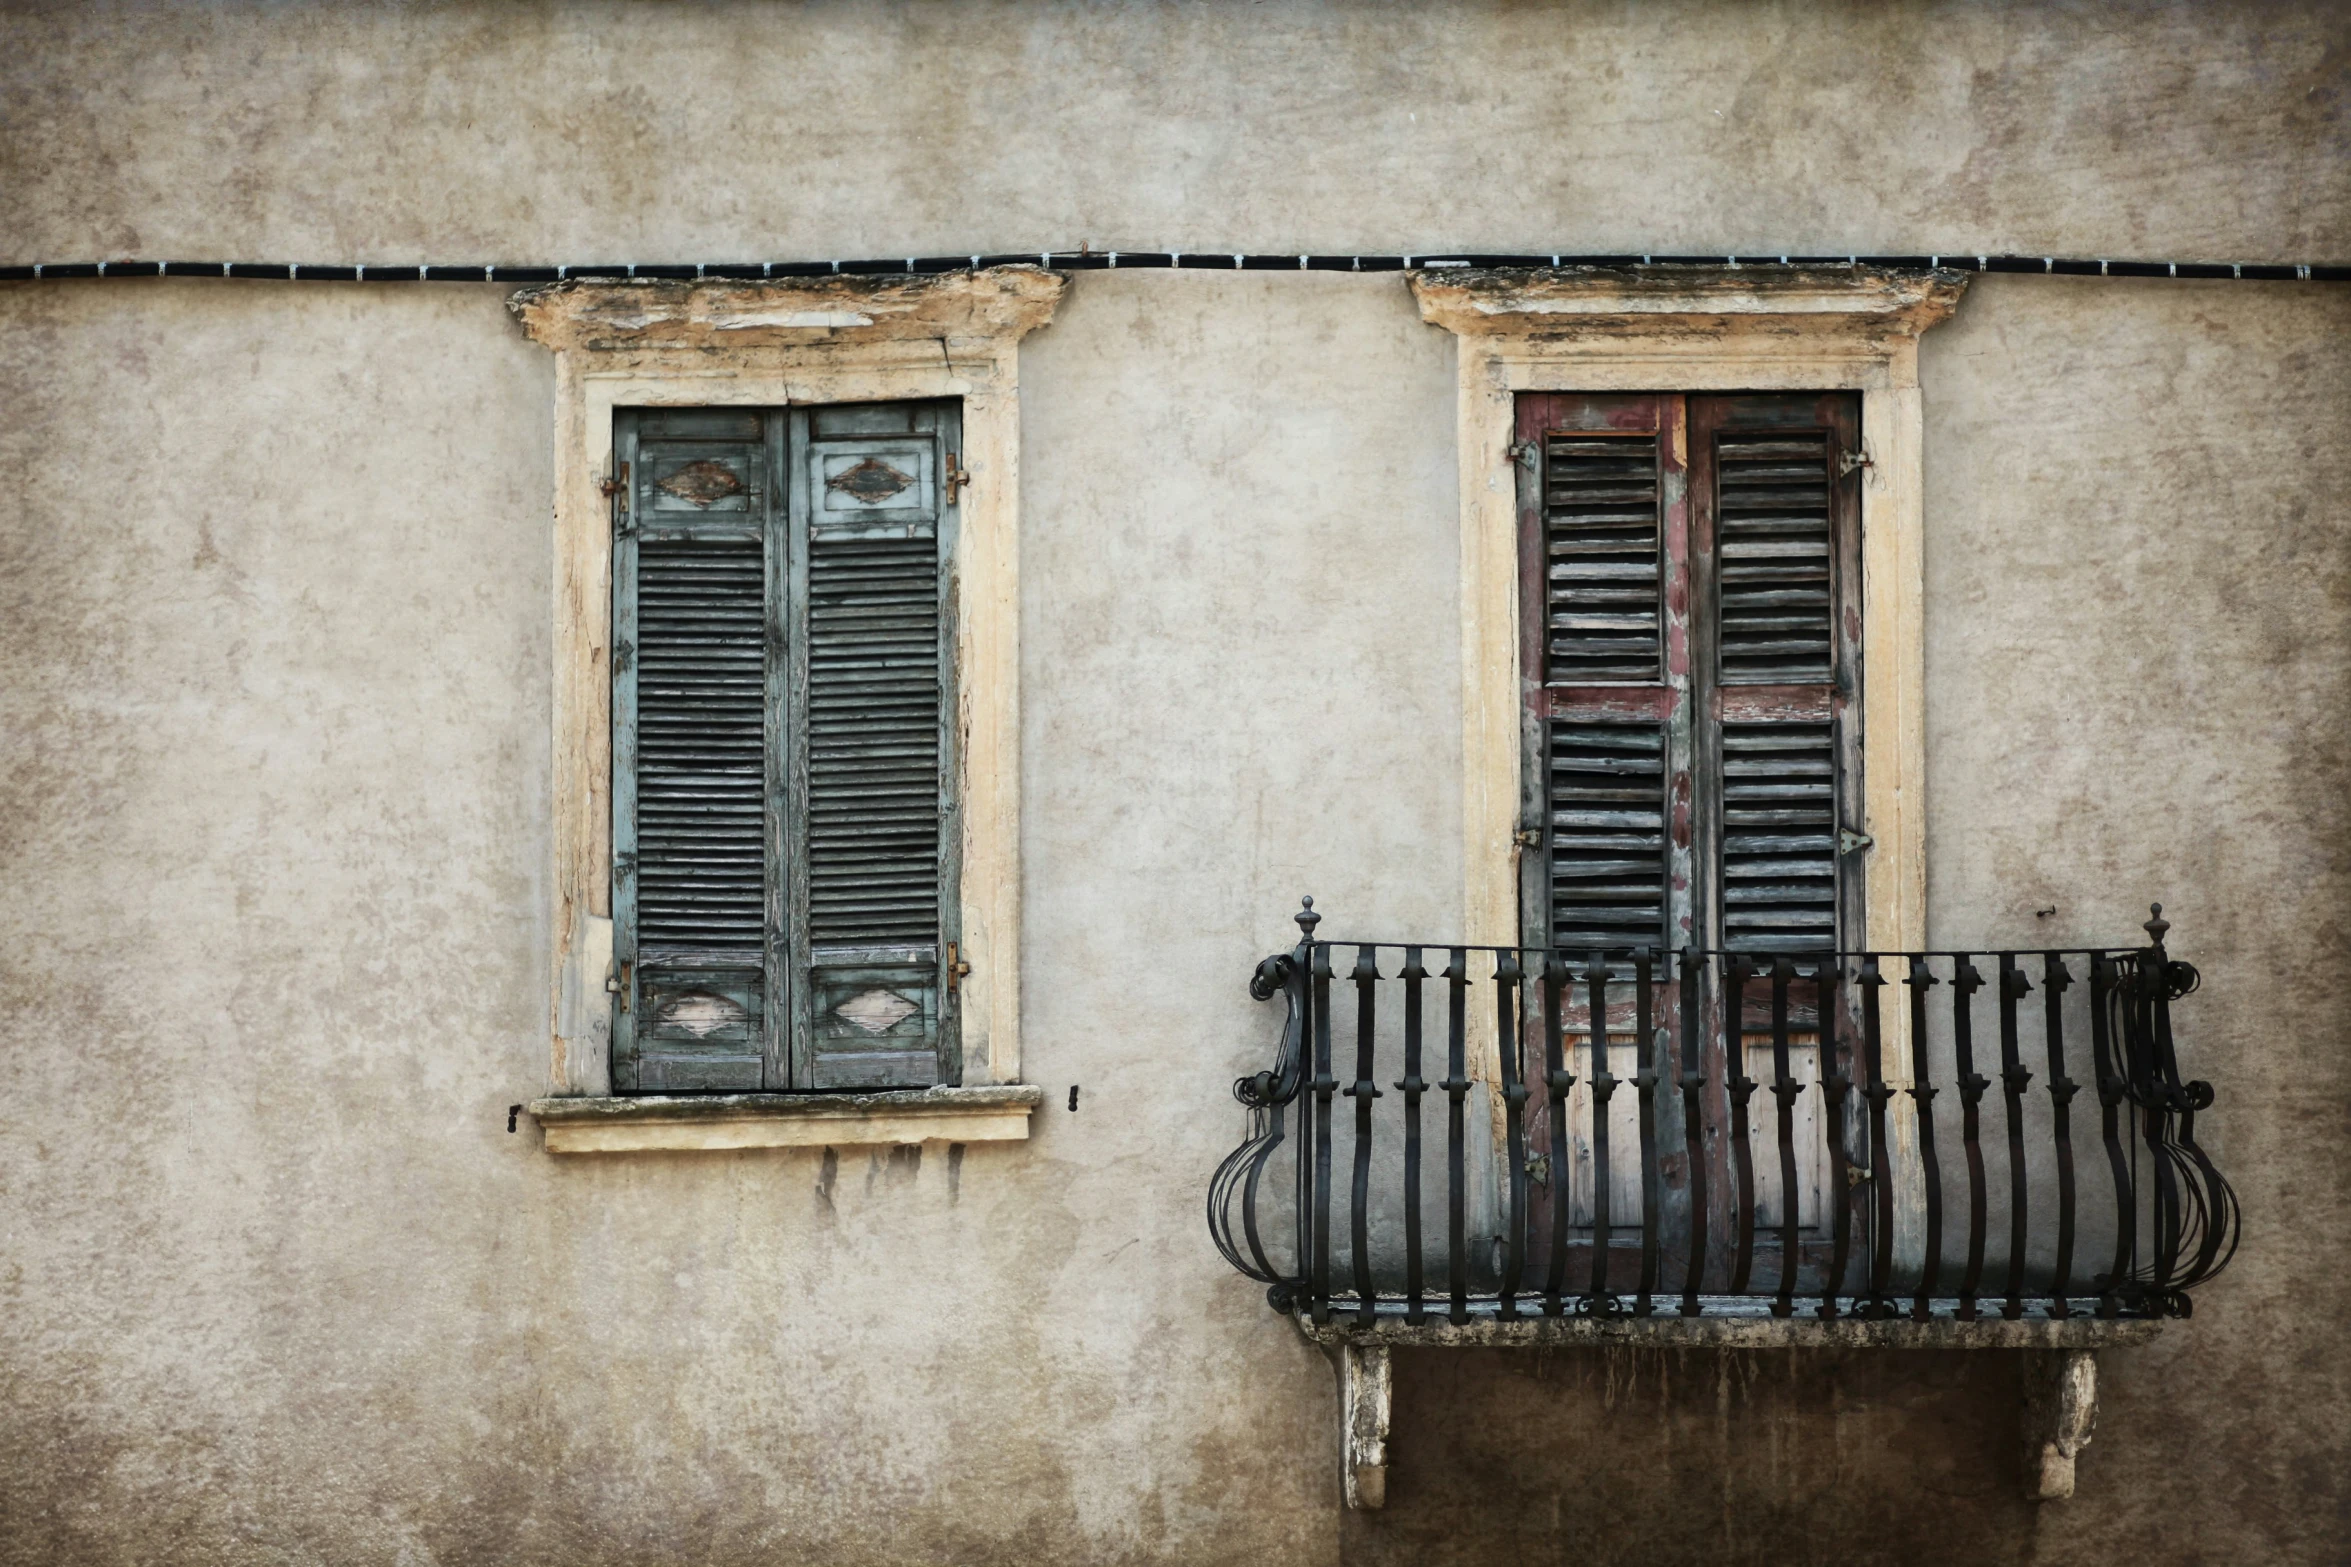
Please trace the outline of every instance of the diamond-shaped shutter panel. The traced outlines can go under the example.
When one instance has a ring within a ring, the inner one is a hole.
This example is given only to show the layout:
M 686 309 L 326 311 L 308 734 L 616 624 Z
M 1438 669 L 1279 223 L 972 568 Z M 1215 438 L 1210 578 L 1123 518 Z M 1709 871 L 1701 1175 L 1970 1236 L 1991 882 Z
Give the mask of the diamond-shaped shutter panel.
M 941 630 L 938 546 L 933 539 L 848 539 L 819 537 L 810 542 L 808 581 L 807 855 L 810 941 L 822 946 L 926 946 L 939 940 Z
M 636 672 L 637 768 L 637 939 L 644 956 L 723 955 L 758 963 L 763 948 L 765 895 L 764 654 L 764 558 L 760 539 L 646 542 L 638 558 Z
M 1654 681 L 1662 678 L 1660 563 L 1660 493 L 1656 435 L 1552 434 L 1544 442 L 1546 680 L 1553 685 Z
M 1724 723 L 1721 733 L 1722 783 L 1721 862 L 1724 935 L 1730 947 L 1769 951 L 1817 951 L 1834 947 L 1837 934 L 1836 757 L 1833 725 L 1827 722 Z
M 1551 938 L 1554 945 L 1573 951 L 1663 944 L 1666 907 L 1666 764 L 1664 727 L 1656 723 L 1553 723 L 1550 727 L 1549 781 Z
M 1832 444 L 1824 433 L 1724 433 L 1717 448 L 1720 672 L 1725 683 L 1785 684 L 1825 681 L 1831 677 L 1833 620 L 1829 466 Z

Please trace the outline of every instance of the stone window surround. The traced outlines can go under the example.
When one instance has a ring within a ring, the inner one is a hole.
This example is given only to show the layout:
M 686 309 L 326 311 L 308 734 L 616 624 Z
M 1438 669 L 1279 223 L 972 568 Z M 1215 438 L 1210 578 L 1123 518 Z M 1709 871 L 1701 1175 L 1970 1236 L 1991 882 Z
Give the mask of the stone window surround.
M 553 1153 L 1023 1139 L 1042 1090 L 1019 1082 L 1018 342 L 1051 319 L 1067 279 L 1034 266 L 1010 266 L 933 276 L 701 281 L 581 279 L 519 291 L 509 303 L 527 335 L 556 353 L 554 529 L 554 742 L 549 1095 L 531 1104 Z M 620 407 L 793 405 L 950 398 L 962 402 L 965 490 L 956 553 L 962 781 L 963 1082 L 961 1086 L 856 1095 L 611 1096 L 610 1091 L 610 499 L 613 410 Z
M 1862 719 L 1866 750 L 1862 829 L 1875 840 L 1865 862 L 1864 940 L 1876 950 L 1910 950 L 1925 940 L 1921 405 L 1917 371 L 1918 336 L 1953 313 L 1966 286 L 1966 273 L 1845 266 L 1814 269 L 1660 266 L 1622 269 L 1422 269 L 1406 274 L 1424 320 L 1457 335 L 1457 435 L 1463 703 L 1464 923 L 1472 944 L 1514 944 L 1519 936 L 1517 821 L 1521 789 L 1515 399 L 1520 392 L 1860 391 L 1864 456 Z M 1490 1058 L 1496 1047 L 1489 1023 L 1477 1048 Z M 1889 1037 L 1888 1061 L 1906 1060 Z

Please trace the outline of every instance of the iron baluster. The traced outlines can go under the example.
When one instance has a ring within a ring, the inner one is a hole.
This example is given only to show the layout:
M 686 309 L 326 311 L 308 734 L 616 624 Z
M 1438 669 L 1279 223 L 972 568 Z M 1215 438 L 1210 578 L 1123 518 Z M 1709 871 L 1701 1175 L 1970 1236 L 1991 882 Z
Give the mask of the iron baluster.
M 1585 974 L 1588 987 L 1589 1037 L 1592 1066 L 1590 1084 L 1592 1167 L 1592 1270 L 1589 1309 L 1605 1314 L 1614 1310 L 1614 1303 L 1609 1287 L 1609 1249 L 1612 1243 L 1610 1207 L 1612 1182 L 1609 1107 L 1617 1082 L 1608 1068 L 1607 983 L 1613 976 L 1599 952 L 1591 952 Z
M 1792 1315 L 1799 1251 L 1799 1214 L 1793 1110 L 1802 1086 L 1792 1075 L 1790 1058 L 1789 987 L 1796 971 L 1792 960 L 1783 956 L 1774 960 L 1772 968 L 1772 1045 L 1774 1069 L 1773 1093 L 1777 1102 L 1775 1114 L 1782 1212 L 1780 1230 L 1781 1262 L 1778 1289 L 1771 1308 L 1773 1315 L 1783 1317 Z
M 1851 1231 L 1850 1213 L 1853 1196 L 1852 1168 L 1845 1145 L 1847 1102 L 1851 1081 L 1845 1074 L 1838 1005 L 1841 966 L 1834 957 L 1824 957 L 1814 977 L 1819 1020 L 1820 1083 L 1824 1101 L 1824 1125 L 1830 1161 L 1829 1193 L 1831 1237 L 1831 1254 L 1818 1314 L 1825 1318 L 1838 1315 L 1837 1298 L 1843 1287 L 1850 1254 Z
M 1352 1268 L 1358 1301 L 1357 1321 L 1369 1327 L 1376 1318 L 1376 1298 L 1369 1243 L 1369 1196 L 1373 1100 L 1382 1095 L 1373 1078 L 1375 1063 L 1375 1020 L 1378 974 L 1374 946 L 1359 946 L 1356 965 L 1351 976 L 1357 988 L 1357 1079 L 1344 1092 L 1355 1101 L 1353 1167 L 1350 1200 Z
M 1707 1171 L 1703 1143 L 1703 1092 L 1704 1088 L 1700 958 L 1696 947 L 1684 946 L 1679 952 L 1679 1021 L 1681 1052 L 1680 1084 L 1688 1192 L 1688 1249 L 1681 1312 L 1685 1317 L 1698 1316 L 1707 1254 L 1707 1238 L 1710 1215 Z
M 1957 1315 L 1963 1320 L 1974 1320 L 1978 1314 L 1976 1302 L 1983 1268 L 1987 1223 L 1986 1175 L 1980 1140 L 1980 1105 L 1990 1081 L 1975 1071 L 1971 1025 L 1971 997 L 1984 981 L 1964 953 L 1955 960 L 1953 987 L 1954 1042 L 1963 1108 L 1962 1134 L 1969 1174 L 1969 1226 L 1967 1255 Z
M 2000 1002 L 1999 1032 L 2005 1102 L 2011 1214 L 2007 1297 L 2001 1314 L 2010 1321 L 2023 1315 L 2023 1290 L 2029 1229 L 2029 1186 L 2025 1161 L 2023 1115 L 2024 1095 L 2032 1074 L 2022 1065 L 2019 1038 L 2018 1002 L 2032 989 L 2013 952 L 1998 953 Z
M 2124 1145 L 2122 1125 L 2128 1086 L 2124 1066 L 2117 1057 L 2113 1010 L 2118 1005 L 2119 967 L 2112 958 L 2100 954 L 2091 960 L 2091 1030 L 2101 1109 L 2102 1131 L 2116 1197 L 2115 1244 L 2108 1270 L 2100 1281 L 2099 1317 L 2118 1317 L 2136 1249 L 2137 1198 L 2130 1159 Z
M 1873 1319 L 1894 1316 L 1890 1295 L 1895 1216 L 1889 1145 L 1888 1105 L 1895 1091 L 1888 1085 L 1883 1055 L 1881 1002 L 1885 978 L 1875 955 L 1862 961 L 1858 976 L 1861 992 L 1864 1086 L 1862 1092 L 1868 1108 L 1870 1179 L 1874 1200 L 1868 1298 L 1862 1314 Z
M 1752 1267 L 1757 1203 L 1749 1122 L 1749 1100 L 1759 1084 L 1745 1074 L 1744 1031 L 1745 985 L 1755 968 L 1745 957 L 1731 957 L 1723 1002 L 1725 1061 L 1732 1114 L 1733 1155 L 1737 1180 L 1736 1245 L 1729 1293 L 1742 1296 L 1747 1292 Z
M 1497 1047 L 1505 1108 L 1508 1207 L 1504 1240 L 1505 1253 L 1497 1313 L 1506 1320 L 1519 1317 L 1516 1298 L 1523 1275 L 1527 1220 L 1528 1182 L 1523 1109 L 1528 1096 L 1519 1062 L 1522 1045 L 1515 1024 L 1514 1001 L 1522 972 L 1515 949 L 1498 949 L 1496 956 Z
M 2212 1276 L 2234 1256 L 2241 1220 L 2234 1191 L 2197 1142 L 2194 1123 L 2197 1113 L 2214 1102 L 2211 1084 L 2180 1079 L 2170 1016 L 2170 1000 L 2191 993 L 2201 981 L 2191 966 L 2168 959 L 2163 938 L 2169 927 L 2158 903 L 2145 927 L 2154 941 L 2152 958 L 2162 977 L 2153 997 L 2153 1023 L 2156 1051 L 2174 1091 L 2177 1119 L 2176 1133 L 2169 1150 L 2190 1177 L 2196 1238 L 2193 1257 L 2182 1264 L 2162 1302 L 2163 1309 L 2185 1315 L 2190 1307 L 2184 1291 Z
M 2072 1315 L 2069 1301 L 2076 1222 L 2077 1180 L 2070 1125 L 2070 1104 L 2079 1086 L 2066 1075 L 2062 995 L 2074 981 L 2059 952 L 2043 954 L 2044 1027 L 2058 1183 L 2058 1238 L 2049 1314 L 2061 1318 Z
M 1307 1104 L 1302 1101 L 1298 1105 L 1299 1143 L 1295 1161 L 1293 1215 L 1297 1288 L 1292 1309 L 1311 1292 L 1311 1259 L 1313 1148 L 1312 1124 Z M 1322 917 L 1314 909 L 1312 896 L 1304 896 L 1300 912 L 1293 917 L 1302 935 L 1297 953 L 1298 977 L 1302 1002 L 1298 1087 L 1303 1092 L 1311 1069 L 1317 997 L 1313 981 L 1315 933 Z M 1327 985 L 1319 998 L 1327 1002 Z
M 1448 1006 L 1447 1037 L 1447 1077 L 1440 1085 L 1448 1097 L 1447 1123 L 1448 1320 L 1457 1325 L 1468 1322 L 1467 1300 L 1468 1284 L 1466 1228 L 1465 1099 L 1471 1085 L 1466 1076 L 1466 1018 L 1467 956 L 1465 948 L 1453 947 L 1446 970 Z
M 1548 1177 L 1551 1218 L 1543 1311 L 1548 1317 L 1562 1314 L 1570 1206 L 1565 1198 L 1568 1179 L 1568 1096 L 1574 1080 L 1565 1068 L 1562 993 L 1568 982 L 1568 971 L 1554 950 L 1544 953 L 1542 992 L 1546 1100 L 1545 1107 L 1550 1147 Z
M 2159 912 L 2147 925 L 2153 945 L 2139 956 L 2134 1010 L 2139 1047 L 2134 1053 L 2143 1061 L 2142 1076 L 2147 1085 L 2142 1108 L 2143 1135 L 2154 1177 L 2151 1275 L 2148 1280 L 2150 1306 L 2159 1310 L 2172 1290 L 2182 1236 L 2182 1199 L 2171 1145 L 2170 1124 L 2173 1106 L 2181 1101 L 2175 1069 L 2168 1060 L 2156 1028 L 2158 1007 L 2166 1004 L 2162 936 L 2168 923 L 2161 920 Z
M 1926 991 L 1937 982 L 1924 955 L 1911 955 L 1904 983 L 1908 991 L 1912 1081 L 1910 1092 L 1918 1124 L 1924 1212 L 1924 1229 L 1922 1270 L 1911 1314 L 1915 1320 L 1927 1320 L 1932 1314 L 1931 1304 L 1939 1283 L 1943 1232 L 1943 1203 L 1932 1101 L 1938 1092 L 1931 1080 Z
M 1404 983 L 1404 1026 L 1405 1076 L 1394 1085 L 1405 1098 L 1405 1169 L 1406 1321 L 1417 1324 L 1423 1320 L 1424 1273 L 1422 1247 L 1421 1182 L 1422 1143 L 1421 1100 L 1427 1086 L 1422 1077 L 1422 986 L 1426 976 L 1421 946 L 1407 946 L 1400 976 Z
M 1634 952 L 1636 1000 L 1635 1038 L 1638 1050 L 1635 1084 L 1638 1100 L 1642 1193 L 1642 1241 L 1640 1272 L 1634 1309 L 1635 1316 L 1651 1316 L 1658 1271 L 1661 1187 L 1656 1116 L 1656 1052 L 1660 1042 L 1653 1038 L 1653 951 L 1643 946 Z
M 1332 1074 L 1329 999 L 1331 972 L 1329 944 L 1313 943 L 1312 966 L 1315 1113 L 1313 1195 L 1313 1257 L 1309 1307 L 1314 1321 L 1321 1324 L 1329 1321 L 1331 1229 L 1332 1098 L 1337 1086 Z
M 1268 1285 L 1268 1302 L 1278 1310 L 1288 1310 L 1296 1280 L 1285 1275 L 1268 1256 L 1258 1222 L 1257 1198 L 1265 1168 L 1286 1137 L 1286 1107 L 1299 1089 L 1304 1008 L 1304 948 L 1267 958 L 1258 965 L 1248 986 L 1253 998 L 1262 1001 L 1283 995 L 1286 1015 L 1274 1069 L 1242 1077 L 1232 1086 L 1235 1099 L 1249 1110 L 1249 1132 L 1243 1143 L 1222 1161 L 1211 1179 L 1207 1208 L 1212 1238 L 1227 1262 L 1248 1277 Z M 1237 1243 L 1233 1233 L 1236 1202 L 1242 1234 Z

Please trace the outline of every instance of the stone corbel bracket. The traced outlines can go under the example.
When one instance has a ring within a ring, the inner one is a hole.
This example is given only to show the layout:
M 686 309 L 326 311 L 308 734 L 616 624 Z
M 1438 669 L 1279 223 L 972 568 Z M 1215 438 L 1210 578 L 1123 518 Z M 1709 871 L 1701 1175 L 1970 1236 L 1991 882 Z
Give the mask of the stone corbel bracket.
M 2097 1374 L 2095 1351 L 2082 1349 L 2028 1352 L 2024 1358 L 2021 1418 L 2024 1494 L 2029 1501 L 2069 1499 L 2075 1492 L 2077 1454 L 2090 1441 L 2096 1418 Z
M 1378 1510 L 1385 1505 L 1387 1465 L 1386 1445 L 1392 1418 L 1392 1354 L 1386 1345 L 1342 1342 L 1332 1350 L 1340 1383 L 1343 1488 L 1345 1504 L 1350 1510 Z

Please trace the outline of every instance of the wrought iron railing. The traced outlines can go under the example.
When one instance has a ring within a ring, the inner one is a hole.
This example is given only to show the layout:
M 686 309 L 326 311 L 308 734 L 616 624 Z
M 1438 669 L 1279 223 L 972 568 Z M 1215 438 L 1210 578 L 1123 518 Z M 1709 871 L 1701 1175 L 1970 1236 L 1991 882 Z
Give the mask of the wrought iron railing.
M 2160 905 L 2143 948 L 1916 953 L 1615 950 L 1600 952 L 1318 940 L 1308 899 L 1296 948 L 1261 962 L 1250 985 L 1257 999 L 1285 998 L 1288 1013 L 1273 1066 L 1235 1083 L 1250 1131 L 1214 1175 L 1207 1206 L 1214 1240 L 1233 1267 L 1265 1284 L 1275 1309 L 1363 1323 L 1594 1314 L 1948 1316 L 2186 1316 L 2189 1290 L 2226 1266 L 2239 1233 L 2235 1195 L 2195 1138 L 2211 1088 L 2180 1076 L 2170 1004 L 2197 987 L 2195 970 L 2166 956 Z

